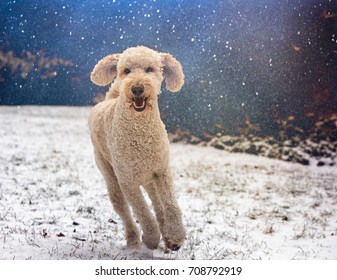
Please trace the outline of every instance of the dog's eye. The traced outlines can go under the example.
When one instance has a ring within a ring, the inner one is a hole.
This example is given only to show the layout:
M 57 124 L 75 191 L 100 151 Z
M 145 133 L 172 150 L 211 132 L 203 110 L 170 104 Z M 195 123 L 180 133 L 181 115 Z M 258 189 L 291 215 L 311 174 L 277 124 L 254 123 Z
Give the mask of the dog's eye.
M 126 75 L 132 72 L 131 71 L 131 70 L 127 68 L 124 70 L 124 74 L 126 74 Z
M 148 73 L 154 72 L 154 69 L 151 67 L 147 67 L 149 68 L 146 68 L 145 72 L 146 70 L 146 73 Z

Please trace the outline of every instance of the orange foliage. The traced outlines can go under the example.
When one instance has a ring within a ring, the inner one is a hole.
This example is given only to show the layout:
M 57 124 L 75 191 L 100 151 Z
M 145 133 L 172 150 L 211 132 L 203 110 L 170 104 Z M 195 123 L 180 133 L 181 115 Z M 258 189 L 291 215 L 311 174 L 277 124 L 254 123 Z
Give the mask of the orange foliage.
M 29 51 L 25 52 L 25 56 L 21 58 L 14 56 L 12 49 L 6 53 L 0 50 L 0 70 L 6 68 L 10 69 L 12 75 L 19 74 L 22 79 L 26 79 L 28 75 L 32 72 L 36 72 L 40 73 L 40 78 L 43 79 L 52 78 L 58 75 L 57 74 L 56 67 L 61 65 L 62 66 L 69 67 L 74 65 L 74 63 L 70 61 L 55 57 L 53 58 L 49 57 L 45 57 L 44 53 L 36 54 L 32 53 Z M 0 75 L 0 82 L 5 81 Z

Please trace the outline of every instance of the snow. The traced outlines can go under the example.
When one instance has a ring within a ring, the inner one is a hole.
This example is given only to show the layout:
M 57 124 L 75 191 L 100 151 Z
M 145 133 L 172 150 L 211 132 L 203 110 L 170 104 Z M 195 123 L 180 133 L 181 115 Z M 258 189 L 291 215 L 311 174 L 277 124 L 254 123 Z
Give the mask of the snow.
M 135 251 L 126 250 L 122 223 L 111 207 L 104 182 L 95 164 L 87 125 L 88 107 L 28 107 L 0 107 L 0 259 L 231 259 L 337 259 L 337 168 L 305 166 L 244 154 L 233 154 L 208 147 L 200 147 L 179 143 L 171 144 L 171 163 L 178 200 L 182 210 L 188 238 L 178 253 L 164 253 L 162 248 L 152 251 L 145 248 Z

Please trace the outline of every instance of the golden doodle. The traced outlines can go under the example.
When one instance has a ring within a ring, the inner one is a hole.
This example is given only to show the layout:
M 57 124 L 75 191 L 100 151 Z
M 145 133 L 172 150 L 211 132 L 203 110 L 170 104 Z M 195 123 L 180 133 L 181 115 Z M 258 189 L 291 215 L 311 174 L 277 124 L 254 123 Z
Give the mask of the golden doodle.
M 167 249 L 179 250 L 185 238 L 185 232 L 182 220 L 182 214 L 176 200 L 171 172 L 169 166 L 169 143 L 165 127 L 160 117 L 158 98 L 162 83 L 165 79 L 167 89 L 174 92 L 180 90 L 184 83 L 184 76 L 181 65 L 171 54 L 158 52 L 143 46 L 126 49 L 123 53 L 109 55 L 98 62 L 91 74 L 91 81 L 100 86 L 111 85 L 104 101 L 98 104 L 92 109 L 89 119 L 89 126 L 97 164 L 106 182 L 110 199 L 115 210 L 123 222 L 128 248 L 139 248 L 141 244 L 139 231 L 132 216 L 130 206 L 140 224 L 143 233 L 142 242 L 150 249 L 156 249 L 159 244 L 161 235 Z M 145 189 L 151 199 L 156 217 L 151 212 L 141 192 L 141 186 Z

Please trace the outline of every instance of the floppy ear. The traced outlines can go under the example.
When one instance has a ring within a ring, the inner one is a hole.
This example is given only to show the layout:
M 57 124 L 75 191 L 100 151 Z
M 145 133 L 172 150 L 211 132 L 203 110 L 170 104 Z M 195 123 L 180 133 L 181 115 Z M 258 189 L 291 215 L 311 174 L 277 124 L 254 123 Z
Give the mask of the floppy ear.
M 105 57 L 98 62 L 95 66 L 92 72 L 90 77 L 92 82 L 100 86 L 105 86 L 113 82 L 113 81 L 117 74 L 117 65 L 120 54 L 113 54 Z
M 165 79 L 166 85 L 166 89 L 172 91 L 172 92 L 176 92 L 180 90 L 184 83 L 184 76 L 181 64 L 171 55 L 167 53 L 161 53 L 163 66 L 163 71 Z

